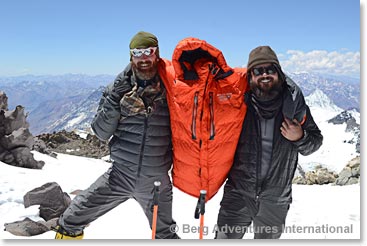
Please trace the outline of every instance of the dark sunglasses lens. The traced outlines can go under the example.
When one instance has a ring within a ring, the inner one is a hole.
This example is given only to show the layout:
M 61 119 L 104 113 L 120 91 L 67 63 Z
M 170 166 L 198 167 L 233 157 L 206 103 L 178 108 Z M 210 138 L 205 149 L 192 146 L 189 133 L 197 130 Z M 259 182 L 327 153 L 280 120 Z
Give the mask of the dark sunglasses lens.
M 276 73 L 276 69 L 272 64 L 271 66 L 265 67 L 254 68 L 253 71 L 254 75 L 257 76 L 261 75 L 265 73 L 269 75 L 275 74 Z
M 266 73 L 270 75 L 277 73 L 276 72 L 275 67 L 274 66 L 270 66 L 266 68 Z
M 263 70 L 262 66 L 261 68 L 254 68 L 253 71 L 254 75 L 257 76 L 261 75 Z

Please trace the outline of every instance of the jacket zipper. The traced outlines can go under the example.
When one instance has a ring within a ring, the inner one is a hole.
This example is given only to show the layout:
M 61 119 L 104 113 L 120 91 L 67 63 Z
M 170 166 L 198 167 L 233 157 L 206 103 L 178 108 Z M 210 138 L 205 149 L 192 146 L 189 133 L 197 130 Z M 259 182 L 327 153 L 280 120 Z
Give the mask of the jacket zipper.
M 148 123 L 148 115 L 146 115 L 144 121 L 144 129 L 143 133 L 141 149 L 140 151 L 139 162 L 138 166 L 137 177 L 140 177 L 141 168 L 142 166 L 142 162 L 144 154 L 145 144 L 146 140 L 146 136 Z
M 213 99 L 213 92 L 209 92 L 209 101 L 210 117 L 210 136 L 209 140 L 213 140 L 215 135 L 215 131 L 214 116 Z
M 257 123 L 258 130 L 259 132 L 260 140 L 258 144 L 259 149 L 258 153 L 259 153 L 257 157 L 256 170 L 256 190 L 255 199 L 256 203 L 258 201 L 260 192 L 259 187 L 259 173 L 261 173 L 261 157 L 262 153 L 261 140 L 261 124 L 259 119 L 256 119 Z
M 276 131 L 274 130 L 273 133 L 272 148 L 270 160 L 270 165 L 268 169 L 267 174 L 265 176 L 263 181 L 262 182 L 261 186 L 261 190 L 264 190 L 265 181 L 267 178 L 269 173 L 272 166 L 271 163 L 272 163 L 273 155 L 274 145 L 274 141 L 276 133 Z M 276 118 L 275 116 L 274 122 L 274 126 L 273 126 L 274 128 L 275 130 L 276 119 Z M 267 132 L 267 124 L 265 124 L 265 129 Z
M 192 123 L 191 127 L 192 135 L 192 139 L 196 140 L 196 122 L 198 106 L 198 98 L 199 92 L 195 92 L 194 99 L 194 103 L 192 117 Z
M 204 90 L 202 103 L 206 102 L 205 101 L 206 92 L 209 79 L 210 73 L 211 72 L 210 65 L 209 66 L 209 73 L 207 78 L 205 84 Z M 202 119 L 204 111 L 204 106 L 202 106 L 200 114 L 200 124 L 202 124 Z M 201 177 L 202 171 L 201 165 L 199 168 L 199 177 Z M 199 142 L 199 147 L 201 150 L 202 143 L 202 139 L 200 139 Z M 196 95 L 199 93 L 197 92 L 194 94 Z

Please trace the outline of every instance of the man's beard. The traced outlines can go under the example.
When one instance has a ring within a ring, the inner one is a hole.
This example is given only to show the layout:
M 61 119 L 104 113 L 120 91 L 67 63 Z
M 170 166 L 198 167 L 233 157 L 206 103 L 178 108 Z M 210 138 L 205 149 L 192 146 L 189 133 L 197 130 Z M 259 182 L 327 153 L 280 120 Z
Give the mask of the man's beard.
M 261 77 L 257 82 L 254 82 L 251 78 L 250 83 L 250 88 L 258 100 L 265 101 L 267 101 L 272 100 L 276 98 L 281 94 L 282 90 L 282 84 L 283 84 L 279 79 L 273 80 L 273 77 L 268 76 L 270 77 L 266 77 L 266 78 L 274 81 L 268 82 L 273 84 L 269 85 L 259 81 L 262 79 Z
M 153 78 L 154 78 L 157 73 L 158 69 L 157 61 L 153 61 L 148 60 L 144 61 L 140 61 L 136 63 L 133 62 L 132 65 L 132 69 L 133 69 L 136 76 L 141 80 L 149 80 Z M 148 65 L 149 68 L 141 68 L 145 65 Z

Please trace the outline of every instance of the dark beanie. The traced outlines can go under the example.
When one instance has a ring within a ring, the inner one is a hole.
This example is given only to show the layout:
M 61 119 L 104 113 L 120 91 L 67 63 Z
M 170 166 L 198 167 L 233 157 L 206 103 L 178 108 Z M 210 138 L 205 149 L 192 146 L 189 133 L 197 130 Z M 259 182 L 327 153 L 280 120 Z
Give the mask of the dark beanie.
M 278 59 L 274 51 L 268 46 L 259 46 L 251 51 L 249 55 L 249 57 L 247 67 L 248 70 L 251 70 L 254 66 L 265 63 L 271 63 L 276 64 L 280 69 L 280 64 Z
M 139 48 L 158 47 L 158 40 L 156 36 L 150 33 L 142 31 L 140 31 L 131 39 L 129 47 L 130 49 Z M 156 53 L 157 57 L 159 57 L 159 48 L 157 48 Z

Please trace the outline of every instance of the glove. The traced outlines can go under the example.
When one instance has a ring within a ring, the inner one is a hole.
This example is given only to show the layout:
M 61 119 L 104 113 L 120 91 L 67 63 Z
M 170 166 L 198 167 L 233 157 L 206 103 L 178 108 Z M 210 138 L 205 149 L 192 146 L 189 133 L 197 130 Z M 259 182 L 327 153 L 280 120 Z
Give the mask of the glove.
M 132 87 L 128 79 L 127 80 L 127 76 L 122 77 L 124 78 L 119 77 L 115 80 L 114 85 L 110 94 L 110 98 L 117 103 L 119 103 L 124 94 L 132 89 Z

